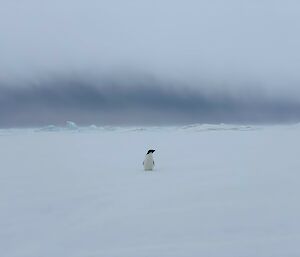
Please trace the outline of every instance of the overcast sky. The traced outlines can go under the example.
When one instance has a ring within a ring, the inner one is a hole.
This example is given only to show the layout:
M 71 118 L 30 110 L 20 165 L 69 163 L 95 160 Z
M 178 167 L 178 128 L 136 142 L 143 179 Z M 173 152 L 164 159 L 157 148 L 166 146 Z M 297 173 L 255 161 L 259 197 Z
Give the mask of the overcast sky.
M 123 87 L 123 79 L 126 88 L 132 84 L 137 88 L 141 84 L 150 87 L 153 80 L 158 93 L 170 86 L 174 89 L 191 88 L 201 95 L 211 91 L 224 93 L 224 98 L 241 103 L 241 99 L 250 92 L 255 91 L 252 96 L 262 102 L 265 96 L 268 102 L 273 97 L 273 105 L 284 100 L 286 105 L 298 106 L 300 88 L 300 2 L 289 0 L 284 1 L 268 0 L 209 0 L 205 1 L 149 0 L 113 0 L 105 1 L 53 0 L 49 1 L 33 0 L 0 0 L 0 79 L 2 94 L 1 107 L 2 123 L 6 123 L 4 117 L 13 113 L 17 91 L 7 93 L 7 87 L 18 89 L 20 85 L 29 88 L 28 93 L 34 102 L 36 91 L 30 89 L 34 84 L 56 90 L 63 88 L 60 93 L 70 94 L 72 87 L 69 82 L 80 77 L 80 83 L 89 81 L 86 87 L 108 87 L 107 81 L 114 81 L 118 88 Z M 21 98 L 18 103 L 25 109 L 29 106 Z M 298 119 L 298 107 L 289 111 Z M 74 100 L 78 101 L 78 109 L 87 107 L 80 104 L 81 95 Z M 170 100 L 175 91 L 170 90 Z M 13 123 L 20 124 L 16 118 Z M 65 87 L 65 79 L 69 81 Z M 63 79 L 57 82 L 58 77 Z M 51 103 L 48 107 L 51 112 Z M 63 120 L 65 116 L 57 120 Z M 236 95 L 241 96 L 238 100 Z M 141 104 L 135 107 L 140 108 Z

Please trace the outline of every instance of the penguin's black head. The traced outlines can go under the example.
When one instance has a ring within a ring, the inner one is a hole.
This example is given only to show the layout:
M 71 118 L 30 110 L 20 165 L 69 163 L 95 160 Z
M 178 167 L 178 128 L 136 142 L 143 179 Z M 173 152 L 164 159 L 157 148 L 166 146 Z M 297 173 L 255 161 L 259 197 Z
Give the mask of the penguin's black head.
M 148 150 L 147 154 L 152 153 L 156 150 Z

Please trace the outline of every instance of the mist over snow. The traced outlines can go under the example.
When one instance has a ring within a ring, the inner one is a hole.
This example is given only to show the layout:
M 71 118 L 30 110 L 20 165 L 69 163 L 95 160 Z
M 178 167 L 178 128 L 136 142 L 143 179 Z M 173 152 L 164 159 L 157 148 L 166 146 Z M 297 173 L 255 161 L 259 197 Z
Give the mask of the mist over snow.
M 254 123 L 295 122 L 299 121 L 300 46 L 300 1 L 255 1 L 218 0 L 210 1 L 155 1 L 136 0 L 90 1 L 69 0 L 39 1 L 35 0 L 21 1 L 1 1 L 0 8 L 0 29 L 1 33 L 0 48 L 0 127 L 27 126 L 64 123 L 68 119 L 84 124 L 98 123 L 103 124 L 165 124 L 199 122 L 243 122 Z

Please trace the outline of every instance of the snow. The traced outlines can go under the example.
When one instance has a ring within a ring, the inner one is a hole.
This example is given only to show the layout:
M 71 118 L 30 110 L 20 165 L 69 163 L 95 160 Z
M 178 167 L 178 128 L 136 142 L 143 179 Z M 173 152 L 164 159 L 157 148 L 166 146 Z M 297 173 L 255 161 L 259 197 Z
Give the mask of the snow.
M 7 257 L 94 257 L 99 256 L 108 257 L 185 256 L 234 257 L 265 257 L 300 256 L 300 207 L 299 203 L 300 185 L 299 180 L 300 163 L 299 159 L 300 125 L 281 126 L 199 125 L 176 127 L 117 128 L 113 127 L 79 127 L 74 123 L 69 123 L 63 128 L 52 126 L 41 129 L 30 129 L 0 130 L 0 256 Z M 154 155 L 156 166 L 153 172 L 144 172 L 142 164 L 146 151 L 151 148 L 156 149 Z

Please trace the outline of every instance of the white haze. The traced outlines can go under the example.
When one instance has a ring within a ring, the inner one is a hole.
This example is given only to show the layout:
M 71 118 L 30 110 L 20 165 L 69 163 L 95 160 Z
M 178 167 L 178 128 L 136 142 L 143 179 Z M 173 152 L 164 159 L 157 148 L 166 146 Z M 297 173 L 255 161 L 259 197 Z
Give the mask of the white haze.
M 164 79 L 180 80 L 197 86 L 197 81 L 205 81 L 207 85 L 220 87 L 224 84 L 236 87 L 261 87 L 275 94 L 293 95 L 300 81 L 299 67 L 300 61 L 300 53 L 298 48 L 300 44 L 300 3 L 296 1 L 237 1 L 233 0 L 225 1 L 169 1 L 120 1 L 73 1 L 69 0 L 41 1 L 34 0 L 22 1 L 2 1 L 0 5 L 0 29 L 1 33 L 0 48 L 0 80 L 35 78 L 43 74 L 80 72 L 88 74 L 109 73 L 126 70 L 135 73 L 149 73 Z

